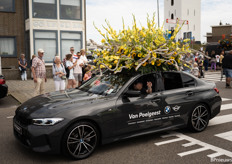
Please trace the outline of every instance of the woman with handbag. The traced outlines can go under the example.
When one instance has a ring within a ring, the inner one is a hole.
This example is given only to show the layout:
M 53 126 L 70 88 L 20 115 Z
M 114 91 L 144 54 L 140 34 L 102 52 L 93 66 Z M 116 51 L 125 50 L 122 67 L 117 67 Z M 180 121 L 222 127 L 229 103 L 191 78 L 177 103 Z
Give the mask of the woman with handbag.
M 54 63 L 53 68 L 53 77 L 55 85 L 55 91 L 63 91 L 65 90 L 65 86 L 66 74 L 65 68 L 61 62 L 60 57 L 58 56 L 56 56 L 54 60 L 55 65 Z
M 19 59 L 18 58 L 19 69 L 21 73 L 21 79 L 23 80 L 27 80 L 27 74 L 26 70 L 27 64 L 27 59 L 26 61 L 25 56 L 22 52 Z

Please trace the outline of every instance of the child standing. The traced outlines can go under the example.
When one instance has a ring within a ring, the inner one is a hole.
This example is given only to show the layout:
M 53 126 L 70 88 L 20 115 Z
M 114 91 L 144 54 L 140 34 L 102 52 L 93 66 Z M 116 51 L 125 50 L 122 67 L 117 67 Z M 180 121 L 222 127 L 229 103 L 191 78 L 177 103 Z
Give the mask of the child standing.
M 199 71 L 198 64 L 195 62 L 191 71 L 191 72 L 195 77 L 199 77 Z

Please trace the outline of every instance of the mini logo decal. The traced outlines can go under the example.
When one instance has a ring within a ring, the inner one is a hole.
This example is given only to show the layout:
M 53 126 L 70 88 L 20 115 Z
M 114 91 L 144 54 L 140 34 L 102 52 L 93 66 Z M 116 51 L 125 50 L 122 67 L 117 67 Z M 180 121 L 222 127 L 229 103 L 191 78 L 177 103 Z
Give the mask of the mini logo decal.
M 171 108 L 176 112 L 180 109 L 180 106 L 177 105 L 174 107 Z
M 166 106 L 164 110 L 165 114 L 169 114 L 171 110 L 170 106 Z

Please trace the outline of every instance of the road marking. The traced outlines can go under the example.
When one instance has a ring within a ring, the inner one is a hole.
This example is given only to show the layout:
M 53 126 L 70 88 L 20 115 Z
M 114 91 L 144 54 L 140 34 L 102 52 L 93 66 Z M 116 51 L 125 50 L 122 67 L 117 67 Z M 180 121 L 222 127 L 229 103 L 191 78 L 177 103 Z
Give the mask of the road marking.
M 214 118 L 211 120 L 210 121 L 208 126 L 212 126 L 225 123 L 232 122 L 232 114 L 227 115 L 219 116 L 218 116 Z
M 224 101 L 228 101 L 232 100 L 232 99 L 224 98 L 222 98 L 223 103 Z
M 177 154 L 182 157 L 188 155 L 200 152 L 210 149 L 206 147 L 202 147 L 204 148 L 201 148 L 189 151 Z
M 184 146 L 198 145 L 203 147 L 201 148 L 200 148 L 193 150 L 180 153 L 178 155 L 182 157 L 188 155 L 189 155 L 200 152 L 207 150 L 211 150 L 217 152 L 206 156 L 210 157 L 216 157 L 221 155 L 225 155 L 232 158 L 232 152 L 229 151 L 212 145 L 201 141 L 188 136 L 181 133 L 175 132 L 173 131 L 171 132 L 168 133 L 170 134 L 161 136 L 163 138 L 174 137 L 178 137 L 175 139 L 171 139 L 172 142 L 171 143 L 175 140 L 177 141 L 175 142 L 182 140 L 186 140 L 190 142 L 188 144 L 184 144 L 181 146 L 186 145 Z M 168 143 L 168 141 L 164 141 L 155 143 L 154 144 L 158 146 L 161 145 Z
M 9 116 L 6 118 L 11 119 L 15 116 Z
M 229 132 L 226 132 L 214 135 L 218 137 L 232 142 L 232 131 L 227 131 Z
M 221 105 L 221 110 L 225 110 L 232 109 L 232 102 L 231 104 L 227 104 Z
M 169 141 L 160 142 L 156 144 L 158 146 L 171 143 L 174 142 L 180 141 L 184 139 L 180 138 L 176 138 L 178 139 L 167 140 Z

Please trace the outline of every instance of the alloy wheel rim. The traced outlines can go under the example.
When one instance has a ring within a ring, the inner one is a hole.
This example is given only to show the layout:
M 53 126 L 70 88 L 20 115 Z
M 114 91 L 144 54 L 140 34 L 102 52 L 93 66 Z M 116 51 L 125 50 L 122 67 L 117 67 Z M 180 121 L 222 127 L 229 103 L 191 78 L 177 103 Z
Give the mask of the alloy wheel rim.
M 80 158 L 84 156 L 88 156 L 94 149 L 97 143 L 97 136 L 96 132 L 91 126 L 85 125 L 79 125 L 70 132 L 68 137 L 67 140 L 67 146 L 69 153 L 73 156 L 77 158 Z
M 208 124 L 208 110 L 203 106 L 199 106 L 195 108 L 192 114 L 192 124 L 195 129 L 199 131 L 200 131 L 206 128 Z

